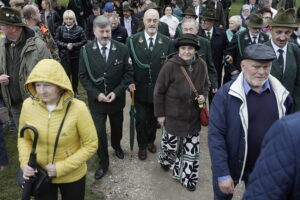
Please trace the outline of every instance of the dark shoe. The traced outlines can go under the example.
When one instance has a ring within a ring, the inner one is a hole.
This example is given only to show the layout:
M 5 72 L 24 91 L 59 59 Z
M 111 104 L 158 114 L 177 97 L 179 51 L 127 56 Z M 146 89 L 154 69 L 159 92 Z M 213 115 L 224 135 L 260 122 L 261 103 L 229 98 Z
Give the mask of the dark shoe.
M 96 180 L 100 179 L 105 175 L 105 171 L 101 168 L 100 168 L 96 170 L 95 175 L 96 176 L 94 176 Z
M 139 150 L 138 153 L 138 158 L 141 160 L 145 160 L 147 157 L 147 150 L 146 149 L 144 150 Z
M 163 171 L 167 172 L 169 169 L 170 168 L 166 165 L 160 164 L 162 169 L 163 169 Z
M 196 186 L 194 185 L 189 185 L 185 188 L 187 188 L 187 190 L 191 191 L 191 192 L 196 190 Z
M 121 150 L 121 146 L 120 148 L 116 148 L 115 151 L 115 155 L 120 159 L 124 159 L 124 153 L 122 149 Z
M 157 149 L 155 145 L 156 144 L 148 144 L 148 148 L 149 152 L 154 153 L 156 153 Z

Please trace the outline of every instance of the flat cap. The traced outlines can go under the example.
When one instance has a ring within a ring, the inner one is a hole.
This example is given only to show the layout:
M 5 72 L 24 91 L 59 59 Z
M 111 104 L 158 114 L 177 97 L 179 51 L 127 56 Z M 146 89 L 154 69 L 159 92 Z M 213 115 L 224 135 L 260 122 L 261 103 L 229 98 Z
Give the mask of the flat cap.
M 246 47 L 245 50 L 244 54 L 243 59 L 249 59 L 257 61 L 271 61 L 277 58 L 276 54 L 273 49 L 273 48 L 264 44 L 259 43 L 257 44 L 253 44 Z

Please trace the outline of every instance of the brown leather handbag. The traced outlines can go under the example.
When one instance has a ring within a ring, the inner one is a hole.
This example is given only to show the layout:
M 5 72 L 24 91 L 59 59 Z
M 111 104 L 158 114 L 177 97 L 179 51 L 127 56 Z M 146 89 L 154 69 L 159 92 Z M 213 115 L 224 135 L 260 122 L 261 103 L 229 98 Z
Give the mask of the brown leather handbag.
M 206 105 L 206 103 L 201 103 L 203 104 L 199 104 L 199 114 L 200 124 L 203 126 L 208 126 L 209 120 L 209 115 Z M 184 67 L 182 66 L 180 67 L 190 86 L 194 93 L 196 97 L 196 99 L 199 95 L 199 94 L 194 85 L 192 81 L 186 71 Z

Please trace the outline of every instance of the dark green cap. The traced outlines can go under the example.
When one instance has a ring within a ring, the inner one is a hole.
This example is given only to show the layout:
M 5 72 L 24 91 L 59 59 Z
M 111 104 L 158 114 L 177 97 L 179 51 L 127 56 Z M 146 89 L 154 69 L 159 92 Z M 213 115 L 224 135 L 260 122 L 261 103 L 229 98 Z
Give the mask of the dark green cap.
M 22 22 L 22 20 L 21 13 L 17 10 L 13 8 L 7 7 L 3 7 L 1 8 L 0 9 L 0 24 L 3 24 L 15 26 L 26 26 L 26 24 Z

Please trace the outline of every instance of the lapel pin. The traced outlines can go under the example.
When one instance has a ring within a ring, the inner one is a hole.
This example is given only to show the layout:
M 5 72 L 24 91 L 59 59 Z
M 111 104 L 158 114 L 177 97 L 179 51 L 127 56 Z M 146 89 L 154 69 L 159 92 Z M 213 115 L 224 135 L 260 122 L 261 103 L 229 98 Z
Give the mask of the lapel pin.
M 116 47 L 113 43 L 112 47 L 112 51 L 116 51 Z
M 95 50 L 97 49 L 97 46 L 95 42 L 94 41 L 92 49 Z
M 144 41 L 142 37 L 140 37 L 138 41 L 139 43 L 143 43 L 143 41 Z

